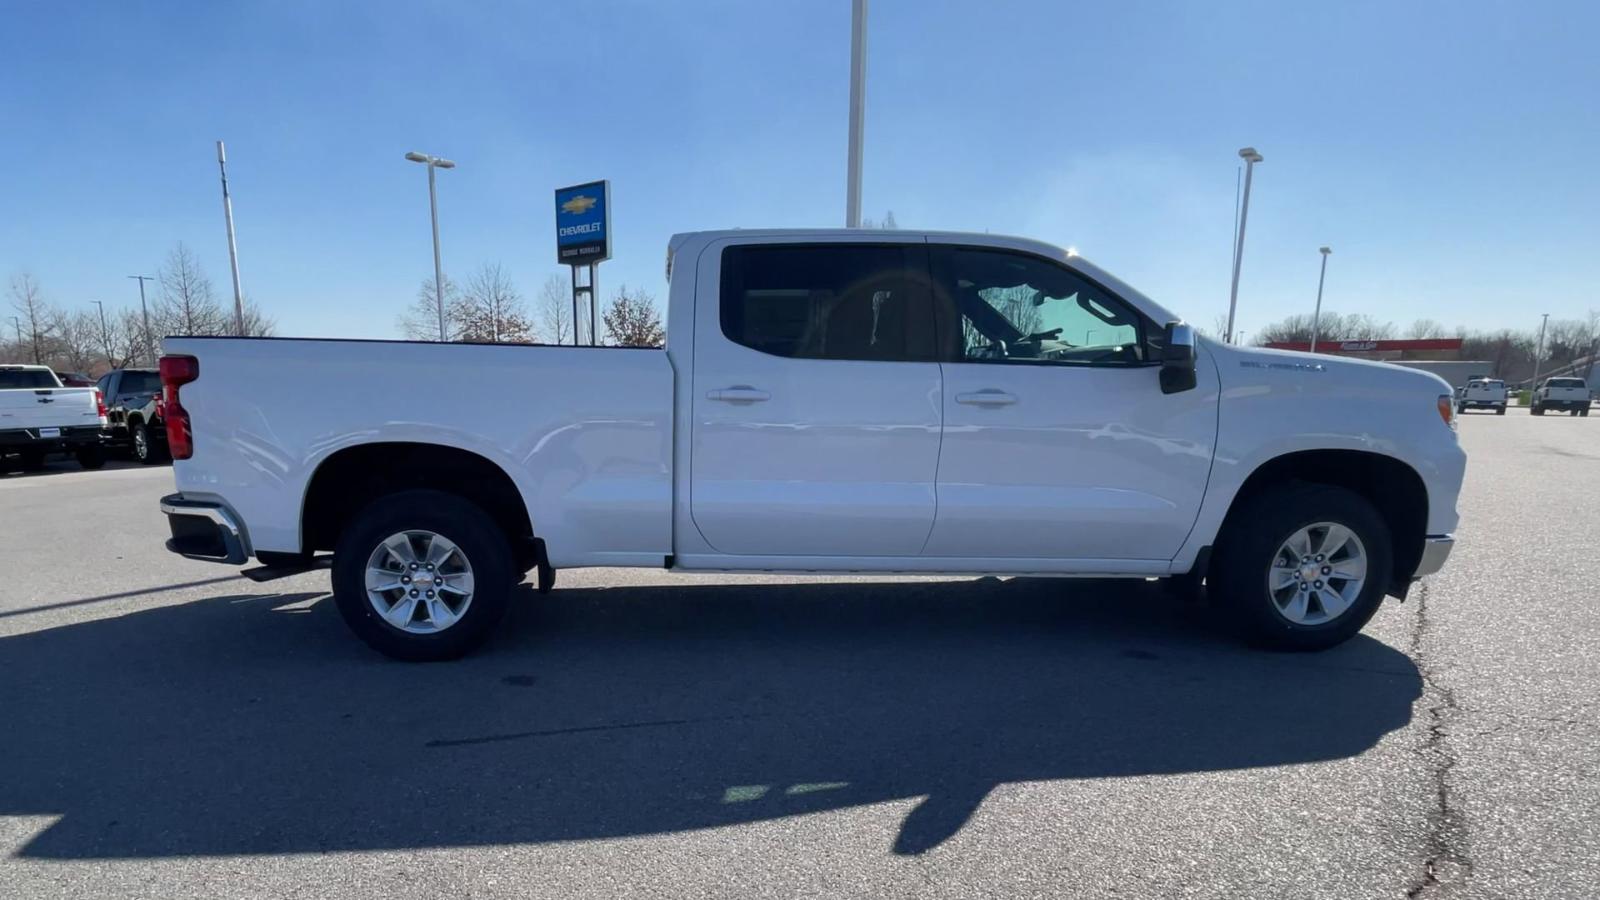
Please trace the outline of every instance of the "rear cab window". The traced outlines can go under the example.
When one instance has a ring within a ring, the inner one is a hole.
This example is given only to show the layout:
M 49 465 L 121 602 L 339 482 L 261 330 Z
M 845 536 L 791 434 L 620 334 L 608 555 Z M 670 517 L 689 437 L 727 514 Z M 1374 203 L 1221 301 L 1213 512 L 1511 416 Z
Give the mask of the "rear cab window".
M 152 395 L 162 390 L 159 373 L 143 371 L 124 371 L 118 389 L 119 393 L 125 395 Z
M 49 389 L 58 388 L 62 386 L 53 373 L 42 369 L 0 369 L 0 390 L 25 389 Z

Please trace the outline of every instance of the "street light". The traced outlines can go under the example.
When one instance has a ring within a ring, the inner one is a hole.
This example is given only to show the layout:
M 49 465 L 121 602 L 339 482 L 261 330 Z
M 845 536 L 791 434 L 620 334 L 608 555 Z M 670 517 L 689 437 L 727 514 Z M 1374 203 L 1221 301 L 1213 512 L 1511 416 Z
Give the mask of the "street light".
M 115 366 L 112 357 L 112 352 L 109 337 L 110 337 L 105 316 L 103 302 L 95 300 L 89 301 L 99 307 L 99 316 L 102 328 L 102 340 L 104 347 L 108 366 Z
M 1536 391 L 1538 387 L 1539 370 L 1542 354 L 1545 335 L 1549 314 L 1544 312 L 1542 319 L 1535 351 L 1533 373 L 1530 383 L 1530 389 Z
M 862 148 L 864 137 L 864 109 L 865 97 L 867 0 L 853 0 L 847 162 L 847 195 L 846 228 L 860 228 Z
M 453 161 L 412 151 L 405 154 L 405 159 L 427 165 L 435 273 L 435 288 L 440 342 L 446 341 L 445 316 L 442 295 L 442 271 L 436 199 L 435 172 L 437 168 L 451 169 L 456 166 Z
M 1243 195 L 1240 213 L 1239 225 L 1235 248 L 1230 296 L 1230 304 L 1224 343 L 1234 343 L 1233 330 L 1244 240 L 1247 222 L 1253 168 L 1254 164 L 1263 161 L 1263 156 L 1252 147 L 1244 147 L 1239 152 L 1239 156 L 1246 161 Z
M 145 342 L 145 354 L 147 359 L 154 363 L 155 357 L 145 292 L 145 281 L 155 280 L 153 276 L 137 275 L 130 275 L 126 277 L 139 280 L 139 285 Z
M 1328 256 L 1332 253 L 1331 248 L 1327 246 L 1318 248 L 1322 258 L 1312 329 L 1310 348 L 1310 352 L 1315 353 L 1317 345 L 1320 316 L 1320 310 Z

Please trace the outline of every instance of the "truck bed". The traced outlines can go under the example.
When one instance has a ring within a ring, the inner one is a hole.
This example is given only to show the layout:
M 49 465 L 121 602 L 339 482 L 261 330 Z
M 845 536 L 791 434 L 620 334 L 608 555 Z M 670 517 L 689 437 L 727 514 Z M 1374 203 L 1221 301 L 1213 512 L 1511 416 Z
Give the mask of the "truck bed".
M 457 448 L 485 457 L 512 476 L 553 566 L 658 565 L 671 553 L 673 370 L 664 350 L 315 339 L 177 337 L 164 341 L 164 353 L 192 355 L 199 360 L 199 378 L 182 388 L 181 403 L 192 419 L 194 457 L 175 462 L 177 486 L 185 497 L 224 499 L 249 526 L 249 543 L 256 551 L 295 552 L 301 549 L 300 520 L 305 490 L 318 466 L 346 447 L 377 442 L 422 443 Z

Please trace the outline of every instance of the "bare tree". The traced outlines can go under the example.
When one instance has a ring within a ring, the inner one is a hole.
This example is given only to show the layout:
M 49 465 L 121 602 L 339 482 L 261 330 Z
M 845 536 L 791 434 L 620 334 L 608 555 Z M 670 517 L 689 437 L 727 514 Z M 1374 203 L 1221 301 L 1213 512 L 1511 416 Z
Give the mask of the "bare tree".
M 892 210 L 888 210 L 881 221 L 876 222 L 869 218 L 862 219 L 860 227 L 866 229 L 876 228 L 886 230 L 898 230 L 898 225 L 896 219 Z
M 152 310 L 153 324 L 159 335 L 217 335 L 230 333 L 230 317 L 225 314 L 215 295 L 214 287 L 192 252 L 181 241 L 169 254 L 157 277 L 162 291 Z
M 522 297 L 499 263 L 482 265 L 468 283 L 465 291 L 456 298 L 449 310 L 449 316 L 455 323 L 458 340 L 503 343 L 528 343 L 533 341 L 533 328 Z
M 549 274 L 541 287 L 538 300 L 538 311 L 541 335 L 554 344 L 570 343 L 573 335 L 573 325 L 570 288 L 559 276 Z
M 1446 337 L 1447 332 L 1444 326 L 1435 320 L 1424 318 L 1414 321 L 1406 330 L 1406 337 L 1412 339 L 1434 339 Z
M 98 317 L 93 313 L 86 311 L 71 313 L 60 310 L 52 310 L 54 332 L 57 337 L 55 344 L 55 361 L 64 364 L 62 367 L 75 372 L 87 373 L 95 368 L 104 348 Z
M 19 340 L 19 350 L 26 352 L 30 350 L 35 365 L 42 365 L 45 354 L 49 348 L 48 343 L 54 329 L 55 314 L 43 298 L 38 281 L 29 273 L 24 272 L 13 276 L 10 281 L 9 294 L 23 333 Z
M 246 296 L 243 300 L 243 325 L 242 336 L 257 337 L 264 337 L 271 336 L 276 332 L 275 321 L 264 314 L 258 305 Z
M 117 356 L 123 360 L 117 367 L 132 365 L 154 366 L 156 362 L 152 355 L 155 351 L 152 345 L 153 335 L 146 335 L 144 318 L 140 310 L 134 309 L 124 309 L 116 318 L 115 322 L 109 326 L 111 340 L 110 345 Z
M 397 318 L 397 326 L 406 339 L 422 341 L 435 341 L 439 339 L 439 319 L 433 278 L 424 278 L 421 283 L 414 300 Z M 446 312 L 445 330 L 446 340 L 458 340 L 449 312 L 459 300 L 459 290 L 447 274 L 444 278 L 443 296 Z
M 603 315 L 603 321 L 609 343 L 615 346 L 634 347 L 661 347 L 664 343 L 664 331 L 651 294 L 641 289 L 630 290 L 624 285 L 619 287 Z

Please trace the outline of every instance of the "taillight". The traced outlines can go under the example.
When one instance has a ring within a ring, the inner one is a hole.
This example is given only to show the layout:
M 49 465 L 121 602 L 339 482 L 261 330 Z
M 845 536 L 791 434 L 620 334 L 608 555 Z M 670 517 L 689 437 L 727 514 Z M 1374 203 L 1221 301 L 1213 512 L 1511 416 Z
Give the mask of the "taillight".
M 1438 413 L 1445 424 L 1453 429 L 1455 428 L 1453 399 L 1451 395 L 1440 395 L 1437 399 L 1437 407 Z
M 190 355 L 162 356 L 159 362 L 159 370 L 164 393 L 162 408 L 169 452 L 174 459 L 188 459 L 193 455 L 192 431 L 189 413 L 182 407 L 179 395 L 180 386 L 197 380 L 199 373 L 198 360 Z
M 108 415 L 108 410 L 103 395 L 99 389 L 95 387 L 95 399 L 98 417 L 102 420 L 106 420 Z

